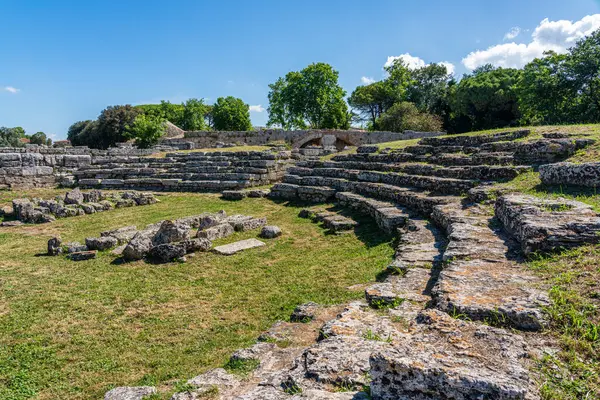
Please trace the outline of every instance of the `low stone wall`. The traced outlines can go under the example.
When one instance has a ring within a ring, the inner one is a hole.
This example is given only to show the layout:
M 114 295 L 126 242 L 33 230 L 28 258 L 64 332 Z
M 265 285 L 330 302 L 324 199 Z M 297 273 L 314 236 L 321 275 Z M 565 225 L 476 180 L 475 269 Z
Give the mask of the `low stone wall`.
M 539 170 L 541 179 L 544 184 L 551 185 L 568 185 L 588 187 L 600 187 L 600 163 L 586 163 L 578 164 L 563 162 L 564 163 L 549 164 L 540 166 Z
M 219 143 L 235 143 L 241 145 L 264 145 L 278 141 L 287 143 L 294 148 L 300 148 L 309 143 L 328 146 L 335 146 L 336 142 L 340 142 L 357 147 L 364 144 L 374 144 L 392 141 L 439 136 L 445 134 L 441 132 L 422 132 L 406 131 L 402 133 L 392 132 L 374 132 L 351 130 L 295 130 L 291 131 L 276 129 L 268 129 L 257 131 L 187 131 L 184 138 L 172 139 L 165 139 L 162 143 L 176 147 L 187 146 L 192 142 L 196 148 L 214 148 Z
M 124 156 L 112 156 L 94 157 L 91 163 L 74 172 L 79 186 L 83 188 L 131 189 L 138 190 L 165 191 L 218 192 L 230 189 L 239 189 L 270 184 L 281 180 L 286 170 L 292 163 L 290 151 L 275 152 L 241 151 L 239 152 L 211 152 L 169 153 L 163 158 Z
M 140 149 L 129 147 L 121 147 L 104 150 L 92 149 L 85 147 L 54 148 L 35 146 L 29 146 L 22 148 L 0 148 L 0 189 L 25 189 L 37 187 L 53 187 L 57 185 L 71 186 L 75 183 L 73 173 L 80 168 L 91 165 L 94 159 L 105 157 L 130 156 L 142 156 L 151 154 L 157 151 L 152 149 Z

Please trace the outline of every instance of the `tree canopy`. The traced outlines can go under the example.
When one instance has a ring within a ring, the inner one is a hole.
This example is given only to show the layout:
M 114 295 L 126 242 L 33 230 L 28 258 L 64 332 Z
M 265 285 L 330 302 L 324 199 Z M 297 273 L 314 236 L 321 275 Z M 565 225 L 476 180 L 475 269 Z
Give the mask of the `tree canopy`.
M 224 98 L 222 97 L 218 98 L 212 109 L 212 115 L 214 128 L 217 130 L 232 131 L 247 131 L 252 129 L 252 126 L 250 118 L 249 105 L 243 102 L 241 99 L 230 96 Z
M 338 83 L 338 73 L 329 64 L 321 63 L 316 63 L 310 65 L 302 70 L 289 72 L 284 78 L 280 78 L 274 83 L 269 85 L 269 126 L 280 126 L 286 129 L 301 129 L 309 127 L 319 129 L 347 129 L 350 124 L 350 114 L 344 97 L 346 93 Z

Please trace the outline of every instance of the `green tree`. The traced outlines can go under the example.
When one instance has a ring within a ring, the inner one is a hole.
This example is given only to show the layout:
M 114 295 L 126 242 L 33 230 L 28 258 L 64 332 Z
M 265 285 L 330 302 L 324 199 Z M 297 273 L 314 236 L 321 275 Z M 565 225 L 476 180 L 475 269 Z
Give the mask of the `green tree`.
M 147 116 L 143 114 L 139 114 L 135 119 L 133 123 L 127 127 L 127 137 L 131 139 L 135 139 L 136 145 L 141 148 L 149 148 L 156 144 L 164 134 L 166 129 L 166 125 L 165 120 Z
M 67 139 L 70 141 L 73 146 L 77 146 L 84 145 L 85 139 L 80 136 L 84 129 L 94 121 L 90 120 L 86 120 L 84 121 L 80 121 L 76 122 L 69 127 L 67 135 Z
M 212 109 L 212 115 L 214 127 L 216 130 L 229 131 L 247 131 L 252 129 L 252 126 L 250 118 L 249 105 L 243 102 L 241 99 L 230 96 L 224 98 L 222 97 L 218 98 Z
M 350 114 L 344 98 L 346 93 L 338 83 L 339 73 L 328 64 L 322 63 L 316 63 L 310 65 L 302 70 L 290 72 L 284 78 L 280 78 L 274 83 L 269 85 L 270 89 L 269 98 L 269 126 L 278 125 L 286 129 L 306 128 L 307 127 L 319 129 L 347 129 L 350 124 Z
M 571 84 L 567 67 L 569 55 L 565 54 L 557 54 L 553 52 L 547 52 L 543 58 L 535 59 L 526 65 L 519 81 L 517 91 L 522 124 L 552 124 L 577 122 L 582 117 L 578 111 L 579 100 L 575 87 Z
M 600 28 L 587 37 L 579 40 L 576 44 L 570 51 L 570 55 L 566 63 L 570 77 L 577 93 L 581 95 L 585 113 L 583 116 L 586 122 L 595 122 L 600 121 Z
M 370 126 L 376 130 L 376 120 L 393 105 L 394 97 L 390 86 L 384 81 L 378 81 L 365 86 L 359 86 L 353 91 L 348 100 L 349 105 L 358 112 L 358 119 L 361 121 L 369 121 Z
M 179 127 L 183 128 L 184 108 L 185 108 L 183 104 L 174 104 L 168 101 L 161 100 L 160 104 L 148 104 L 135 106 L 135 108 L 139 110 L 149 117 L 167 120 Z
M 408 130 L 422 131 L 426 132 L 441 131 L 442 127 L 442 122 L 440 117 L 424 112 L 420 112 L 414 104 L 409 102 L 401 102 L 395 104 L 380 117 L 377 122 L 378 129 L 386 131 L 401 132 Z
M 44 145 L 51 145 L 52 141 L 51 139 L 47 138 L 46 134 L 43 132 L 38 132 L 30 136 L 30 142 L 31 144 Z
M 449 74 L 445 65 L 435 63 L 411 71 L 411 82 L 407 89 L 407 99 L 416 105 L 419 110 L 435 114 L 442 116 L 445 110 L 447 87 L 452 74 Z
M 464 123 L 457 131 L 463 131 L 489 129 L 516 125 L 520 117 L 517 95 L 517 84 L 523 71 L 510 68 L 499 68 L 491 70 L 482 68 L 471 75 L 464 76 L 455 89 L 451 102 L 453 118 L 458 119 L 468 120 L 468 124 Z
M 20 139 L 24 137 L 24 130 L 20 127 L 11 128 L 5 127 L 0 127 L 0 147 L 23 147 L 24 143 Z
M 208 127 L 206 117 L 209 107 L 204 103 L 203 99 L 190 98 L 184 104 L 182 119 L 181 128 L 188 131 L 195 131 L 206 130 Z
M 93 145 L 87 144 L 91 147 L 107 148 L 120 142 L 124 142 L 127 138 L 127 130 L 128 126 L 132 125 L 137 116 L 141 114 L 141 110 L 130 105 L 122 106 L 110 106 L 103 110 L 97 121 L 97 140 L 93 140 Z

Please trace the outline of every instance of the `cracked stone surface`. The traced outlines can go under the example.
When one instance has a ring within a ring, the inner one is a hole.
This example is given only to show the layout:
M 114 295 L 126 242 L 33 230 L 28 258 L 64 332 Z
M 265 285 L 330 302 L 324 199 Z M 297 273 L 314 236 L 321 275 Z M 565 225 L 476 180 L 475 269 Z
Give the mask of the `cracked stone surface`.
M 224 245 L 215 247 L 213 250 L 217 253 L 223 255 L 232 255 L 242 251 L 254 248 L 265 246 L 265 243 L 253 238 L 251 239 L 247 239 Z
M 500 197 L 496 202 L 495 209 L 496 216 L 503 224 L 506 230 L 510 234 L 521 244 L 521 248 L 524 253 L 528 254 L 538 251 L 550 252 L 565 248 L 576 247 L 585 244 L 593 244 L 600 243 L 600 216 L 588 205 L 580 202 L 562 198 L 544 199 L 531 196 L 514 194 Z

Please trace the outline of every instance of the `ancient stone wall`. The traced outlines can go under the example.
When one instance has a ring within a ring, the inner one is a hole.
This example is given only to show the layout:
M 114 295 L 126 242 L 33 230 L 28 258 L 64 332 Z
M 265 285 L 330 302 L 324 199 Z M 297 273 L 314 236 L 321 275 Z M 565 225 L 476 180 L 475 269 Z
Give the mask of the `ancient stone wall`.
M 0 189 L 11 189 L 41 187 L 52 187 L 59 184 L 69 186 L 74 183 L 73 172 L 81 168 L 92 164 L 92 160 L 97 157 L 101 157 L 122 155 L 139 156 L 152 154 L 155 150 L 148 149 L 146 150 L 129 147 L 113 148 L 106 150 L 91 149 L 87 147 L 52 148 L 36 146 L 29 146 L 22 148 L 14 148 L 8 147 L 0 148 Z
M 169 153 L 163 158 L 112 155 L 94 157 L 91 163 L 74 172 L 79 186 L 83 188 L 100 188 L 164 191 L 215 192 L 231 189 L 237 189 L 270 184 L 281 180 L 286 170 L 291 164 L 291 153 L 287 151 L 273 152 L 242 151 L 238 152 L 215 152 Z
M 373 132 L 350 130 L 295 130 L 291 131 L 276 129 L 267 129 L 258 131 L 187 131 L 184 138 L 170 139 L 165 139 L 163 143 L 177 147 L 193 143 L 196 148 L 209 148 L 216 147 L 218 143 L 234 143 L 242 145 L 264 145 L 279 141 L 287 143 L 294 148 L 299 148 L 309 144 L 332 146 L 344 144 L 354 146 L 379 143 L 400 140 L 439 136 L 442 132 L 422 132 L 406 131 L 402 133 L 392 132 Z

